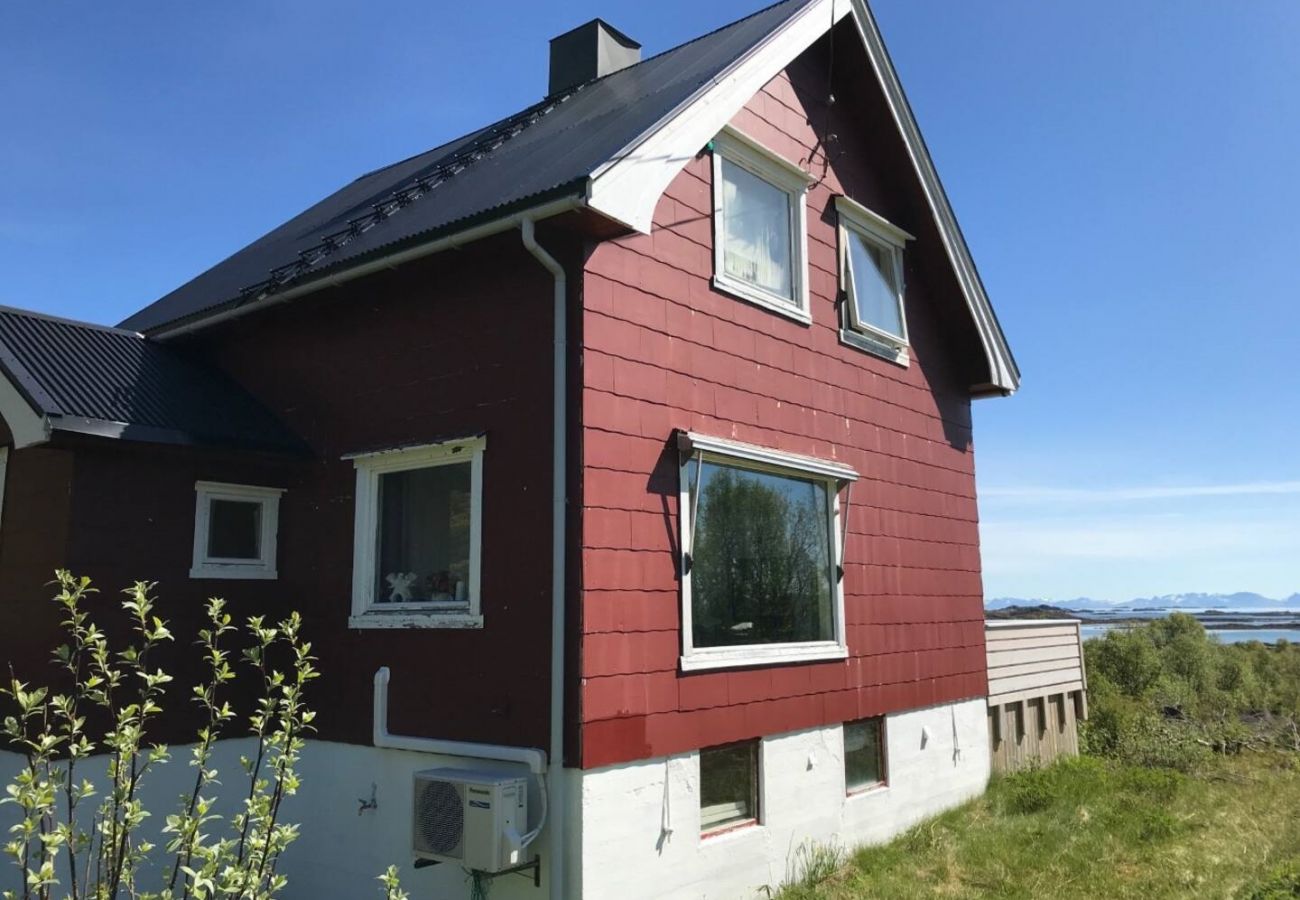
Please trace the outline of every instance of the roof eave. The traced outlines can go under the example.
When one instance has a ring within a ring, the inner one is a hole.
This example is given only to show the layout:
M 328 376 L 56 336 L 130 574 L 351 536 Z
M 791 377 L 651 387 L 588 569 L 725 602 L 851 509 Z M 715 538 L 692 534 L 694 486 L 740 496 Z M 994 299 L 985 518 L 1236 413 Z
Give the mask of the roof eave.
M 199 331 L 253 312 L 286 302 L 421 258 L 459 247 L 518 227 L 525 219 L 540 220 L 584 207 L 587 179 L 580 179 L 522 202 L 496 208 L 480 216 L 462 220 L 425 233 L 414 241 L 382 247 L 371 253 L 342 263 L 332 270 L 326 269 L 310 280 L 250 299 L 235 299 L 213 306 L 200 313 L 145 330 L 145 334 L 156 340 L 165 340 Z

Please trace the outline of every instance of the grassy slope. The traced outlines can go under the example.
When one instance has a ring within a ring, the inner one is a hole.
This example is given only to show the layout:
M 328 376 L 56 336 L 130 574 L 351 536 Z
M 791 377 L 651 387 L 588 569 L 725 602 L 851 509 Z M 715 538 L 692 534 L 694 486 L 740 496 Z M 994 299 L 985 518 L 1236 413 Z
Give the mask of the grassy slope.
M 878 898 L 1160 898 L 1300 897 L 1300 883 L 1276 874 L 1280 867 L 1300 872 L 1300 766 L 1294 754 L 1252 753 L 1218 760 L 1195 777 L 1092 758 L 1073 759 L 1055 767 L 995 781 L 986 796 L 921 825 L 888 845 L 860 851 L 845 869 L 816 886 L 787 887 L 780 900 L 840 900 Z M 1258 893 L 1266 883 L 1281 888 L 1277 893 Z

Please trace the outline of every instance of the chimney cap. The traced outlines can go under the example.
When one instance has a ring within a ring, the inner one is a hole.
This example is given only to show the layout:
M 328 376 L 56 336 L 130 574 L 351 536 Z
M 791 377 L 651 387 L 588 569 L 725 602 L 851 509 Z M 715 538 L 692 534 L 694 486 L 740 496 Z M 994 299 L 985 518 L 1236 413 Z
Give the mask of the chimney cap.
M 642 45 L 600 17 L 596 17 L 570 30 L 550 39 L 549 43 L 554 45 L 557 41 L 561 41 L 582 31 L 596 27 L 602 29 L 626 48 L 640 50 Z
M 615 72 L 639 62 L 641 45 L 602 19 L 595 18 L 550 40 L 550 66 L 548 95 L 555 95 L 592 80 Z

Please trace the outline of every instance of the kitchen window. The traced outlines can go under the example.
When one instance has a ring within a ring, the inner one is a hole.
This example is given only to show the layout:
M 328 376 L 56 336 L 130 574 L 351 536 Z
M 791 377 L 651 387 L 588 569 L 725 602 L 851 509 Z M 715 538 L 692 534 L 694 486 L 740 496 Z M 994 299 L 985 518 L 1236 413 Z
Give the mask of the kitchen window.
M 735 744 L 702 749 L 699 753 L 700 781 L 700 811 L 701 833 L 705 835 L 759 822 L 759 741 L 753 740 Z
M 713 183 L 715 264 L 713 284 L 717 288 L 804 322 L 810 321 L 807 297 L 805 196 L 810 180 L 809 174 L 733 129 L 726 129 L 713 140 Z
M 196 508 L 191 578 L 240 579 L 273 579 L 277 577 L 276 565 L 279 500 L 283 491 L 278 488 L 200 481 L 196 485 Z
M 899 362 L 907 362 L 908 338 L 904 303 L 904 248 L 911 235 L 847 197 L 838 196 L 836 204 L 840 225 L 841 285 L 844 296 L 844 337 L 849 343 Z
M 352 627 L 481 627 L 479 584 L 480 573 L 483 437 L 353 456 L 356 473 L 356 495 Z
M 856 479 L 856 472 L 845 465 L 691 433 L 680 433 L 682 553 L 683 639 L 682 670 L 845 658 L 840 528 L 840 487 Z

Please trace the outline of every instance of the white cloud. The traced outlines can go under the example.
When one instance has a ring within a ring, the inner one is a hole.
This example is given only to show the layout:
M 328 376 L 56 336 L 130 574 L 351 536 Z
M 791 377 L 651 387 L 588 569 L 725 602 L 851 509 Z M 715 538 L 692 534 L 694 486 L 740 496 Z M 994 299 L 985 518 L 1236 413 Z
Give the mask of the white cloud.
M 1031 503 L 1095 503 L 1169 500 L 1193 498 L 1300 495 L 1300 481 L 1273 481 L 1217 485 L 1161 486 L 1098 489 L 1033 486 L 984 488 L 980 490 L 980 499 L 1015 501 Z

